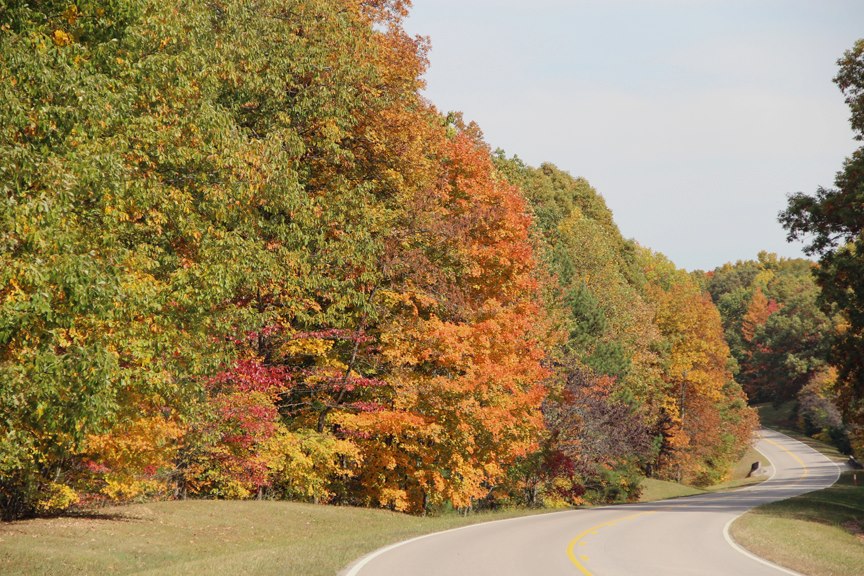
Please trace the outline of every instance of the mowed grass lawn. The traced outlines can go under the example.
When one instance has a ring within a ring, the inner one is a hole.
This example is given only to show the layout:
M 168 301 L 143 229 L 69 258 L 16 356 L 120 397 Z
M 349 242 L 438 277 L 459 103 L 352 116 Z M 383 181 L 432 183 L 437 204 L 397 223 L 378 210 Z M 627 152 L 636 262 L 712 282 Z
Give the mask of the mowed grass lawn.
M 52 575 L 63 576 L 115 574 L 157 575 L 201 575 L 220 574 L 331 576 L 362 555 L 387 544 L 419 535 L 481 522 L 533 514 L 541 511 L 513 510 L 464 516 L 453 514 L 436 517 L 419 517 L 373 509 L 321 506 L 287 502 L 190 500 L 120 506 L 102 509 L 90 516 L 39 519 L 0 524 L 0 575 Z M 643 486 L 647 500 L 701 493 L 705 491 L 669 482 L 647 480 Z M 711 489 L 735 487 L 751 481 L 744 478 L 751 462 L 762 458 L 758 452 L 749 451 L 738 464 L 726 484 Z
M 763 467 L 768 465 L 768 460 L 754 448 L 750 447 L 733 467 L 725 481 L 713 486 L 699 488 L 673 482 L 647 478 L 641 483 L 642 491 L 639 502 L 651 502 L 659 500 L 702 494 L 708 492 L 714 492 L 734 489 L 758 483 L 767 479 L 767 475 L 761 474 L 748 476 L 753 462 L 759 461 Z
M 332 576 L 359 556 L 384 545 L 418 535 L 479 522 L 530 514 L 526 509 L 466 516 L 452 515 L 424 518 L 378 510 L 263 501 L 212 501 L 194 500 L 124 506 L 100 510 L 100 516 L 40 519 L 0 524 L 0 574 L 7 575 L 206 575 L 262 575 Z
M 787 500 L 762 506 L 748 513 L 734 522 L 731 529 L 732 536 L 741 545 L 760 556 L 810 576 L 861 576 L 864 572 L 864 472 L 857 471 L 857 486 L 852 472 L 845 472 L 834 486 Z

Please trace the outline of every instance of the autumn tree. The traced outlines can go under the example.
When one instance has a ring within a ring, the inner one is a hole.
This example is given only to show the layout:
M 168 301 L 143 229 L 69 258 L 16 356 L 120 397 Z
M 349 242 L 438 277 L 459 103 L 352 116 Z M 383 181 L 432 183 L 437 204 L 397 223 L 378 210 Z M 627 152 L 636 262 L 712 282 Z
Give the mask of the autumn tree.
M 546 482 L 544 498 L 553 501 L 558 497 L 570 503 L 593 502 L 621 502 L 637 498 L 641 490 L 642 470 L 651 459 L 651 439 L 650 432 L 637 406 L 614 395 L 614 379 L 608 376 L 596 377 L 583 368 L 571 367 L 567 372 L 565 385 L 555 396 L 551 396 L 543 407 L 549 438 L 543 457 L 542 473 Z
M 568 335 L 565 354 L 574 357 L 598 374 L 615 376 L 621 388 L 626 388 L 645 399 L 645 382 L 650 382 L 649 367 L 655 360 L 651 345 L 657 336 L 650 319 L 652 313 L 639 292 L 645 281 L 635 256 L 636 246 L 622 237 L 602 196 L 583 178 L 575 178 L 550 164 L 544 164 L 539 168 L 528 167 L 517 158 L 508 159 L 500 150 L 495 161 L 499 169 L 511 181 L 521 186 L 534 212 L 545 261 L 555 279 L 551 299 L 564 315 L 562 328 Z
M 850 441 L 848 428 L 838 407 L 839 403 L 837 397 L 838 387 L 837 370 L 832 367 L 827 367 L 813 375 L 806 385 L 801 388 L 797 395 L 797 425 L 807 434 L 824 442 L 833 444 L 844 454 L 851 454 L 852 448 Z
M 709 294 L 703 292 L 695 280 L 663 257 L 644 250 L 642 256 L 649 283 L 646 287 L 646 294 L 653 304 L 656 324 L 663 338 L 662 363 L 663 395 L 656 433 L 661 440 L 657 463 L 660 473 L 700 484 L 710 484 L 721 480 L 749 442 L 756 423 L 755 413 L 746 405 L 746 397 L 731 375 L 729 349 L 724 338 L 720 315 Z
M 547 336 L 538 294 L 539 288 L 528 230 L 530 221 L 518 190 L 497 177 L 479 130 L 452 117 L 445 127 L 450 135 L 440 141 L 442 159 L 435 187 L 412 198 L 393 259 L 394 281 L 381 298 L 390 302 L 391 315 L 381 327 L 382 369 L 390 375 L 386 408 L 374 415 L 342 416 L 340 426 L 372 437 L 373 442 L 361 443 L 367 464 L 359 479 L 373 500 L 400 509 L 421 510 L 448 502 L 463 509 L 490 495 L 513 461 L 536 447 L 543 422 L 539 409 L 545 395 L 546 370 L 542 365 Z
M 567 339 L 555 357 L 559 362 L 556 372 L 558 391 L 547 403 L 548 414 L 570 413 L 573 394 L 564 392 L 572 379 L 604 382 L 608 392 L 579 398 L 587 406 L 603 406 L 611 412 L 628 405 L 633 426 L 642 426 L 653 434 L 652 455 L 621 461 L 620 473 L 626 474 L 627 467 L 637 460 L 643 472 L 707 483 L 722 476 L 749 440 L 755 421 L 738 384 L 732 378 L 732 364 L 716 308 L 695 280 L 660 256 L 655 255 L 622 238 L 605 203 L 584 179 L 574 178 L 547 163 L 536 170 L 499 152 L 496 161 L 500 171 L 523 188 L 536 216 L 537 232 L 553 277 L 551 299 L 559 312 Z M 596 439 L 578 446 L 570 444 L 567 459 L 553 459 L 546 463 L 546 469 L 567 462 L 589 462 Z M 562 438 L 579 436 L 579 427 L 571 422 L 572 430 L 554 433 Z M 585 451 L 585 460 L 579 460 L 578 451 Z
M 830 308 L 820 309 L 820 291 L 813 276 L 814 264 L 804 259 L 786 259 L 762 252 L 756 260 L 724 265 L 709 274 L 707 286 L 722 315 L 726 337 L 736 361 L 737 377 L 753 403 L 770 401 L 779 402 L 791 400 L 808 380 L 827 366 L 828 354 L 837 321 L 831 313 Z
M 123 187 L 134 197 L 139 190 L 126 179 L 124 146 L 116 146 L 126 133 L 125 126 L 134 101 L 133 90 L 122 81 L 123 55 L 119 50 L 129 39 L 129 25 L 139 16 L 141 5 L 128 3 L 100 18 L 97 5 L 21 4 L 4 5 L 0 38 L 0 69 L 3 129 L 0 138 L 0 184 L 3 190 L 0 212 L 3 243 L 0 253 L 0 326 L 0 506 L 4 518 L 66 507 L 75 500 L 74 481 L 83 471 L 80 456 L 90 434 L 101 434 L 112 426 L 130 394 L 123 392 L 133 379 L 141 392 L 169 395 L 174 384 L 154 350 L 159 346 L 170 350 L 175 329 L 167 330 L 151 314 L 159 305 L 160 282 L 150 275 L 156 255 L 146 247 L 122 242 L 120 230 L 149 217 L 146 208 L 129 198 L 124 211 L 116 211 L 115 192 Z

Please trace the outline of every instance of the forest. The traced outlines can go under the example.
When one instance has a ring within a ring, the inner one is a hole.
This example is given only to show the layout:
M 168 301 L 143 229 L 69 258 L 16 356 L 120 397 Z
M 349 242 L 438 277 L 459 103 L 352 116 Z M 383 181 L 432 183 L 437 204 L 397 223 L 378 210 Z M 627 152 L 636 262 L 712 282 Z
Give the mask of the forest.
M 603 198 L 588 182 L 547 163 L 535 168 L 485 142 L 480 128 L 455 112 L 440 112 L 421 95 L 429 42 L 404 32 L 409 2 L 398 0 L 275 0 L 160 3 L 146 0 L 0 2 L 0 515 L 7 520 L 115 501 L 184 498 L 265 498 L 378 507 L 418 514 L 516 505 L 555 506 L 633 500 L 645 475 L 703 485 L 719 482 L 748 445 L 758 422 L 752 403 L 796 399 L 807 429 L 862 452 L 861 299 L 860 229 L 842 228 L 846 242 L 814 242 L 821 263 L 759 254 L 759 259 L 692 274 L 621 234 Z M 824 220 L 837 210 L 810 211 L 819 201 L 800 194 L 785 214 L 789 234 L 822 232 L 835 239 Z M 861 124 L 861 44 L 847 55 L 850 80 L 839 82 Z M 859 151 L 823 202 L 862 191 Z M 836 279 L 857 284 L 854 299 Z

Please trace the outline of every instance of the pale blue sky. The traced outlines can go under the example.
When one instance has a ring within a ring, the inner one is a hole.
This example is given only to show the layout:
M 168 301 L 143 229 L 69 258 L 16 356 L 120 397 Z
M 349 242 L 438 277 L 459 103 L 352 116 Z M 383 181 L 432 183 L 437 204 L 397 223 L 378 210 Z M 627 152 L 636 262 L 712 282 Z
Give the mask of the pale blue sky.
M 667 255 L 680 267 L 710 269 L 729 261 L 754 258 L 761 249 L 787 256 L 801 256 L 800 244 L 789 245 L 775 215 L 786 206 L 785 194 L 830 185 L 845 156 L 855 148 L 842 95 L 832 82 L 837 60 L 864 32 L 864 0 L 416 0 L 406 26 L 410 33 L 432 38 L 426 96 L 442 111 L 458 110 L 481 126 L 490 145 L 518 155 L 533 166 L 549 160 L 575 176 L 585 176 L 606 199 L 623 234 Z

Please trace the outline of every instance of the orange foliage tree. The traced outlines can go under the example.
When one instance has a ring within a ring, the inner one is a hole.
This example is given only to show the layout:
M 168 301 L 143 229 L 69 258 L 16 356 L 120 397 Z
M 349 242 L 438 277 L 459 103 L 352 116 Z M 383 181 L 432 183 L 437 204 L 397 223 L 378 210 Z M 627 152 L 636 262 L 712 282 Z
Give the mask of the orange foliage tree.
M 380 366 L 387 384 L 381 410 L 337 416 L 332 420 L 348 433 L 363 438 L 364 467 L 357 479 L 370 502 L 416 511 L 448 502 L 462 509 L 491 494 L 515 459 L 535 448 L 543 425 L 539 408 L 545 395 L 544 344 L 547 338 L 537 293 L 539 289 L 528 231 L 530 221 L 519 191 L 496 176 L 487 150 L 475 128 L 451 124 L 451 135 L 440 140 L 442 159 L 434 188 L 414 197 L 390 261 L 395 280 L 380 296 L 388 309 L 388 317 L 380 326 Z

